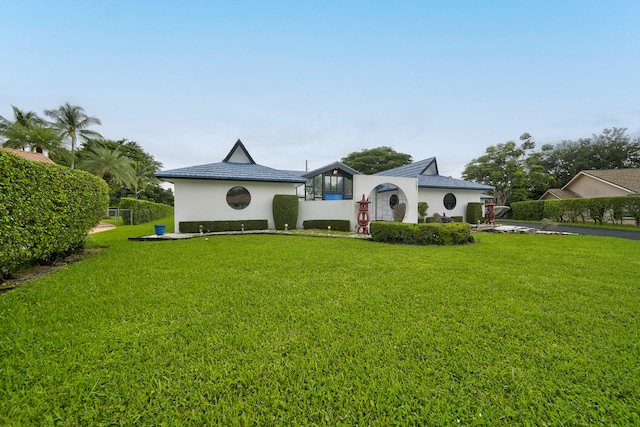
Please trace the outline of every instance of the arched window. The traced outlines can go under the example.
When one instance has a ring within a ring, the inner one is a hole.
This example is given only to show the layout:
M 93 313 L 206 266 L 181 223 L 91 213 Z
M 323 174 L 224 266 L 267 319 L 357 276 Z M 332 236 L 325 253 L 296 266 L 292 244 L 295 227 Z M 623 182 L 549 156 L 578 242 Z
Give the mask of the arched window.
M 455 195 L 451 193 L 447 193 L 444 197 L 443 203 L 444 205 L 447 210 L 451 210 L 455 208 L 457 202 L 456 199 Z
M 245 208 L 249 205 L 251 200 L 251 196 L 247 189 L 241 186 L 235 186 L 228 191 L 226 196 L 226 200 L 229 206 L 237 210 L 241 210 Z

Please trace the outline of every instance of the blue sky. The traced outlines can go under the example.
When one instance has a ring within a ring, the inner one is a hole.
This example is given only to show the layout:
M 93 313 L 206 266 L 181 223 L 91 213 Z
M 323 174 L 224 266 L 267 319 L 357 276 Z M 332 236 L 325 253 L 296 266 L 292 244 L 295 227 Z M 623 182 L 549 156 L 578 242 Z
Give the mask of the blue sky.
M 2 41 L 0 73 L 0 115 L 12 118 L 11 105 L 39 113 L 67 102 L 84 107 L 87 113 L 101 119 L 103 124 L 95 129 L 107 138 L 135 140 L 168 169 L 221 161 L 239 137 L 258 164 L 284 169 L 315 169 L 361 149 L 388 146 L 419 160 L 436 155 L 441 174 L 459 177 L 466 163 L 483 154 L 486 147 L 517 138 L 526 131 L 533 135 L 538 146 L 592 135 L 608 127 L 626 127 L 632 135 L 640 137 L 640 4 L 637 0 L 603 1 L 348 1 L 137 1 L 115 0 L 55 1 L 1 0 L 0 37 Z

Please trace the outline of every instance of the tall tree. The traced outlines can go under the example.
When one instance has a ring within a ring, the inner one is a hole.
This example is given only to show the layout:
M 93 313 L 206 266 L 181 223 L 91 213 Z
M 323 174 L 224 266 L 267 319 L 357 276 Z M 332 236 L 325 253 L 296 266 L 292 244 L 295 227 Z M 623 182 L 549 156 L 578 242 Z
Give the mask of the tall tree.
M 487 148 L 484 155 L 474 159 L 466 165 L 462 174 L 463 178 L 496 187 L 493 192 L 497 205 L 506 205 L 514 201 L 523 200 L 527 197 L 529 184 L 528 179 L 528 169 L 525 160 L 528 152 L 536 146 L 531 135 L 524 133 L 520 138 L 520 146 L 514 140 L 499 144 Z
M 0 115 L 0 129 L 7 125 L 14 124 L 19 124 L 23 126 L 28 127 L 31 123 L 36 122 L 44 122 L 36 113 L 31 111 L 25 112 L 14 106 L 12 106 L 14 117 L 13 123 L 7 119 Z
M 62 145 L 62 139 L 59 132 L 50 126 L 34 112 L 25 112 L 12 105 L 14 120 L 12 121 L 0 116 L 0 137 L 3 141 L 2 145 L 12 148 L 25 149 L 29 148 L 37 152 L 41 153 L 45 151 L 49 152 L 59 150 Z
M 389 147 L 383 146 L 378 148 L 368 149 L 364 149 L 358 152 L 353 152 L 342 158 L 341 162 L 350 167 L 364 174 L 373 174 L 408 164 L 412 162 L 412 155 L 397 152 Z
M 562 187 L 582 170 L 633 168 L 640 167 L 640 138 L 632 139 L 626 133 L 626 128 L 612 128 L 603 130 L 601 134 L 593 134 L 591 138 L 582 138 L 576 141 L 563 141 L 556 145 L 544 145 L 538 155 L 538 163 L 546 169 L 555 179 L 555 186 Z
M 61 106 L 57 109 L 53 110 L 45 110 L 45 115 L 53 119 L 53 124 L 61 130 L 63 137 L 71 139 L 71 168 L 75 168 L 75 151 L 77 139 L 80 138 L 85 140 L 89 138 L 103 137 L 97 132 L 87 128 L 93 125 L 101 125 L 101 121 L 95 117 L 87 115 L 82 107 L 78 106 L 73 106 L 66 102 L 65 105 Z
M 78 163 L 78 168 L 84 170 L 102 178 L 111 188 L 116 189 L 121 187 L 134 188 L 136 181 L 135 171 L 129 158 L 125 156 L 118 150 L 113 150 L 97 144 L 92 144 L 86 151 L 84 156 Z
M 154 173 L 162 168 L 162 163 L 155 160 L 152 155 L 144 151 L 140 145 L 134 141 L 129 141 L 125 139 L 117 140 L 91 139 L 86 142 L 84 146 L 78 150 L 77 155 L 80 163 L 87 155 L 90 149 L 97 145 L 107 148 L 113 151 L 117 151 L 130 160 L 135 172 L 136 179 L 132 186 L 126 188 L 121 191 L 114 191 L 112 195 L 113 202 L 119 200 L 120 195 L 128 196 L 132 194 L 137 197 L 144 190 L 150 185 L 156 185 L 159 181 L 155 178 Z

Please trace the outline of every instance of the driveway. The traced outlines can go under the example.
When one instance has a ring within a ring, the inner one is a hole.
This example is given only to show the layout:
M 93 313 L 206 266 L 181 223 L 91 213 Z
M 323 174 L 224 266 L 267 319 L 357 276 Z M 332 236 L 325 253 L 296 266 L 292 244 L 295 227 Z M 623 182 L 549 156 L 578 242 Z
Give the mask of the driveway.
M 573 233 L 584 235 L 611 237 L 624 238 L 634 240 L 640 240 L 640 230 L 636 231 L 618 230 L 602 228 L 583 227 L 571 225 L 564 225 L 560 223 L 546 227 L 546 230 L 553 231 Z M 541 229 L 543 225 L 541 223 L 533 222 L 498 220 L 496 222 L 503 225 L 508 225 L 521 226 L 538 229 Z

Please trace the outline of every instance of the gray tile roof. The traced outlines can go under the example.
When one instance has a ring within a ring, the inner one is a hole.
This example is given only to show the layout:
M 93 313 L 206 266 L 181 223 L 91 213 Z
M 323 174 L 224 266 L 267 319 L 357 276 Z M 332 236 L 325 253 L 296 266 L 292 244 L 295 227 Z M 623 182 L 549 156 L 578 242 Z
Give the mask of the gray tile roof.
M 304 172 L 304 177 L 310 178 L 317 175 L 325 173 L 336 168 L 341 170 L 351 175 L 358 175 L 362 174 L 358 171 L 338 161 L 337 161 L 330 164 L 314 170 L 308 172 Z
M 388 170 L 376 173 L 374 175 L 386 176 L 407 177 L 416 177 L 424 172 L 431 164 L 435 162 L 435 157 L 430 158 L 415 162 Z M 435 167 L 437 173 L 437 163 Z
M 158 172 L 154 174 L 157 178 L 170 180 L 171 179 L 200 179 L 223 180 L 252 181 L 274 182 L 305 183 L 306 179 L 292 172 L 278 170 L 253 163 L 243 163 L 222 162 L 188 167 Z
M 436 188 L 455 189 L 470 190 L 491 191 L 495 189 L 493 186 L 486 185 L 464 180 L 447 177 L 436 174 L 422 174 L 428 169 L 437 171 L 437 163 L 435 157 L 433 157 L 389 170 L 377 173 L 374 175 L 387 176 L 391 176 L 413 178 L 418 178 L 418 188 Z
M 419 188 L 444 188 L 453 189 L 470 190 L 491 191 L 495 189 L 495 187 L 487 185 L 459 179 L 437 175 L 420 175 L 418 178 L 418 184 Z

